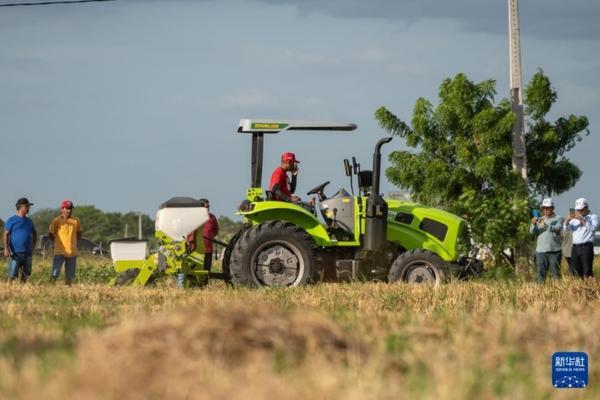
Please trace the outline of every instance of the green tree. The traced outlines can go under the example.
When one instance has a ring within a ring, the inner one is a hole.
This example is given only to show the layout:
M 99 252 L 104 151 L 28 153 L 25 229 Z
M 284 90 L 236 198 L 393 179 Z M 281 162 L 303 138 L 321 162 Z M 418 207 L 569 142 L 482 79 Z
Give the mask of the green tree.
M 111 212 L 105 212 L 90 205 L 84 205 L 74 208 L 73 215 L 79 218 L 81 222 L 84 236 L 94 242 L 99 244 L 102 243 L 105 248 L 111 239 L 122 238 L 125 236 L 125 226 L 128 226 L 127 232 L 129 237 L 138 237 L 138 212 L 129 212 L 125 213 Z M 30 216 L 39 234 L 42 235 L 47 234 L 49 226 L 53 218 L 60 215 L 60 209 L 45 208 L 36 210 Z M 242 223 L 221 215 L 218 219 L 220 230 L 217 239 L 226 242 L 241 228 Z M 157 245 L 154 236 L 154 220 L 145 214 L 142 214 L 142 238 L 149 239 L 151 247 Z
M 218 218 L 219 228 L 219 234 L 217 237 L 217 239 L 224 242 L 228 242 L 234 234 L 240 230 L 242 226 L 242 222 L 235 221 L 225 216 L 221 216 Z
M 561 193 L 573 186 L 582 172 L 565 157 L 565 153 L 572 148 L 582 132 L 587 130 L 588 118 L 571 116 L 550 123 L 544 119 L 557 97 L 547 78 L 540 69 L 527 87 L 526 113 L 529 118 L 527 131 L 529 188 L 523 185 L 521 179 L 512 169 L 512 130 L 515 120 L 508 100 L 504 99 L 495 105 L 495 83 L 492 79 L 475 84 L 463 74 L 444 80 L 439 89 L 439 103 L 436 107 L 423 97 L 416 100 L 410 125 L 383 107 L 376 111 L 375 116 L 381 127 L 390 133 L 402 137 L 411 150 L 400 150 L 390 153 L 392 165 L 386 171 L 387 178 L 399 187 L 409 190 L 416 201 L 445 209 L 462 216 L 470 223 L 474 238 L 479 243 L 491 244 L 494 252 L 499 255 L 507 248 L 515 248 L 518 243 L 528 239 L 527 230 L 530 208 L 534 195 Z
M 532 194 L 540 196 L 560 194 L 572 188 L 581 177 L 582 171 L 564 155 L 582 140 L 582 135 L 589 135 L 588 129 L 589 121 L 585 116 L 576 116 L 560 117 L 553 124 L 547 121 L 546 116 L 557 99 L 557 94 L 551 86 L 550 80 L 540 69 L 533 77 L 525 91 L 526 99 L 525 113 L 529 118 L 529 129 L 526 133 L 528 172 L 530 190 Z
M 102 243 L 105 248 L 111 239 L 120 238 L 124 237 L 125 233 L 125 225 L 128 225 L 128 236 L 137 238 L 138 220 L 139 213 L 135 212 L 122 213 L 112 212 L 105 212 L 93 206 L 84 205 L 76 207 L 73 211 L 73 215 L 80 219 L 84 236 L 92 241 L 96 243 Z M 35 211 L 30 216 L 39 234 L 47 234 L 49 225 L 54 217 L 60 215 L 60 209 L 53 209 L 47 208 Z M 142 237 L 149 240 L 154 244 L 154 222 L 147 214 L 142 214 Z
M 39 235 L 44 235 L 48 233 L 49 226 L 53 218 L 60 214 L 60 209 L 43 208 L 42 209 L 38 209 L 31 213 L 29 216 L 33 222 Z

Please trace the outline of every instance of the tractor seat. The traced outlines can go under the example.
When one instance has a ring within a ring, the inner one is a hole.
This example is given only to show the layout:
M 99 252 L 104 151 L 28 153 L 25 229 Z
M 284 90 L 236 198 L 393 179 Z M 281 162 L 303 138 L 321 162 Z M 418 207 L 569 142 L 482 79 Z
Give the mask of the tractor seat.
M 303 208 L 308 211 L 312 214 L 316 216 L 317 216 L 316 210 L 315 207 L 306 202 L 301 201 L 293 203 Z M 273 192 L 268 190 L 265 191 L 265 196 L 267 201 L 277 201 L 279 200 L 275 200 L 275 197 Z

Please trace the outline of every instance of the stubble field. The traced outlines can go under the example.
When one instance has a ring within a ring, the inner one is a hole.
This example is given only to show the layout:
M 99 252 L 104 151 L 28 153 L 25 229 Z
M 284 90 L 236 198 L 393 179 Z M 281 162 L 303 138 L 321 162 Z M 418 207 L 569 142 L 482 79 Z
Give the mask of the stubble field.
M 376 283 L 324 284 L 302 288 L 258 290 L 231 289 L 216 281 L 204 290 L 178 290 L 171 281 L 147 289 L 109 288 L 100 283 L 110 274 L 110 263 L 80 263 L 80 283 L 70 287 L 47 284 L 47 263 L 37 261 L 32 282 L 26 285 L 0 283 L 0 398 L 33 399 L 167 399 L 377 399 L 422 398 L 450 399 L 467 398 L 600 398 L 600 282 L 596 279 L 585 281 L 566 279 L 541 285 L 516 280 L 455 282 L 436 288 Z M 588 389 L 562 390 L 552 388 L 550 357 L 556 351 L 586 351 L 591 362 Z

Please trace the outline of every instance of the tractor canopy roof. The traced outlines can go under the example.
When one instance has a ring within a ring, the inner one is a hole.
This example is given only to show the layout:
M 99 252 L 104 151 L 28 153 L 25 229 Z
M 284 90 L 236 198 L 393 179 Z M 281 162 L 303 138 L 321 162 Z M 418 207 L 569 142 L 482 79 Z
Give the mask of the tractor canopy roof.
M 347 123 L 326 122 L 314 121 L 299 121 L 287 120 L 265 119 L 240 119 L 239 126 L 237 132 L 240 133 L 264 133 L 275 134 L 282 131 L 291 130 L 320 131 L 352 131 L 357 128 L 357 124 Z

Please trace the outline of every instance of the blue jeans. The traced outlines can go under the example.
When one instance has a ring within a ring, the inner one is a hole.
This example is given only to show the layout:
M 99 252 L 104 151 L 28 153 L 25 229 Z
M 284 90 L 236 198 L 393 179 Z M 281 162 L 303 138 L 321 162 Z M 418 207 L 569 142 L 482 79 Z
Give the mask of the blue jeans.
M 72 281 L 75 277 L 77 258 L 76 256 L 72 257 L 67 257 L 63 255 L 55 255 L 53 260 L 52 271 L 52 278 L 58 278 L 60 274 L 63 262 L 65 265 L 65 277 L 67 281 Z
M 560 261 L 562 257 L 561 251 L 556 252 L 536 252 L 537 280 L 538 283 L 543 283 L 545 280 L 549 269 L 551 270 L 552 274 L 555 279 L 559 279 L 561 276 L 560 265 Z
M 29 277 L 32 272 L 32 255 L 28 253 L 22 253 L 14 253 L 9 257 L 8 270 L 8 274 L 10 279 L 16 279 L 19 275 L 19 271 L 22 270 L 22 277 Z

